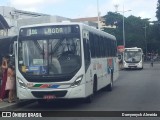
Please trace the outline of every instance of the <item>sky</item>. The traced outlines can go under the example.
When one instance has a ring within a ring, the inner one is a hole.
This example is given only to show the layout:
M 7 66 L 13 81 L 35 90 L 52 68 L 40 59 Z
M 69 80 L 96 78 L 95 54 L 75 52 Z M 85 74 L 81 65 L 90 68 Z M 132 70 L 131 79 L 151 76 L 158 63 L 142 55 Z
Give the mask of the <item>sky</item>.
M 115 12 L 116 10 L 116 5 L 118 6 L 118 10 L 120 14 L 123 14 L 123 5 L 124 7 L 124 15 L 127 17 L 131 15 L 132 15 L 143 18 L 150 18 L 151 21 L 156 20 L 157 20 L 156 15 L 157 0 L 24 0 L 0 0 L 0 6 L 7 6 L 14 7 L 17 9 L 30 11 L 35 12 L 43 13 L 51 15 L 56 15 L 65 17 L 70 18 L 76 18 L 89 17 L 93 17 L 97 16 L 97 6 L 99 6 L 99 12 L 101 16 L 106 15 L 108 11 Z M 130 10 L 132 11 L 127 11 Z

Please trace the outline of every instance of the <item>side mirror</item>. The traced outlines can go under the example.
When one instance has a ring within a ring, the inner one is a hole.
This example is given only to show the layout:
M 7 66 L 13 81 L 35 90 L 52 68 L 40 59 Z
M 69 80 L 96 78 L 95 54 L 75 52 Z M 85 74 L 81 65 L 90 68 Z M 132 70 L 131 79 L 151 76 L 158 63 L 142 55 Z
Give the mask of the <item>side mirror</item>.
M 9 47 L 9 51 L 10 63 L 11 65 L 15 65 L 15 54 L 16 46 L 16 42 L 12 42 L 14 43 L 11 43 Z
M 118 57 L 119 60 L 122 60 L 122 55 L 119 54 Z
M 13 54 L 9 54 L 10 60 L 9 64 L 11 65 L 15 65 L 15 55 Z

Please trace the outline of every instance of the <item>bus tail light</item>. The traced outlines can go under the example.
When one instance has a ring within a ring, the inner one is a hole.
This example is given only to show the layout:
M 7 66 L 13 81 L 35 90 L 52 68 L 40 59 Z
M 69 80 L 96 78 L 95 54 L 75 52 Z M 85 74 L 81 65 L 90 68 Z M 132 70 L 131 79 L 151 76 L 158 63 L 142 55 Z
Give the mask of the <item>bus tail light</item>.
M 83 76 L 84 75 L 81 75 L 78 77 L 77 78 L 71 85 L 71 87 L 76 87 L 81 83 Z
M 20 86 L 20 87 L 25 88 L 26 88 L 26 86 L 24 82 L 19 78 L 17 78 L 18 82 Z

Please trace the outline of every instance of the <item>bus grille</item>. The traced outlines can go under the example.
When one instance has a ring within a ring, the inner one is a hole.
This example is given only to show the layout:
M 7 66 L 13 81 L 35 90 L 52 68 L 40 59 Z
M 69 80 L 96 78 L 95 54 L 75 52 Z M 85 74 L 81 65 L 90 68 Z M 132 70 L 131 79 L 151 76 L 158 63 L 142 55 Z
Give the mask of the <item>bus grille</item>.
M 129 66 L 136 66 L 136 64 L 134 63 L 129 63 Z
M 41 92 L 37 91 L 33 91 L 30 93 L 32 93 L 34 97 L 38 98 L 42 98 L 46 95 L 53 95 L 57 97 L 64 97 L 66 95 L 67 91 L 39 91 Z

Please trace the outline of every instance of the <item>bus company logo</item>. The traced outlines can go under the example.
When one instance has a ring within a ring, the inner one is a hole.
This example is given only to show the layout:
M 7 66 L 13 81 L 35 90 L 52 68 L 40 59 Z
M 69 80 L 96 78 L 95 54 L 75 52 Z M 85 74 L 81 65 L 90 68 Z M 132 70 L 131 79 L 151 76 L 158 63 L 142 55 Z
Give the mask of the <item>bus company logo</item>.
M 2 112 L 2 117 L 12 117 L 11 114 L 11 112 Z
M 34 84 L 33 88 L 59 88 L 60 86 L 61 85 L 48 84 Z
M 108 72 L 109 75 L 111 72 L 111 68 L 114 72 L 114 59 L 111 58 L 107 60 Z
M 102 64 L 98 63 L 97 66 L 97 70 L 102 69 Z
M 43 85 L 39 86 L 39 88 L 48 88 L 52 86 L 49 84 L 41 84 Z
M 33 87 L 33 83 L 27 83 L 27 87 L 29 88 Z
M 96 70 L 96 64 L 93 64 L 93 70 Z
M 111 67 L 112 67 L 113 61 L 112 59 L 108 59 L 107 62 L 108 66 Z

